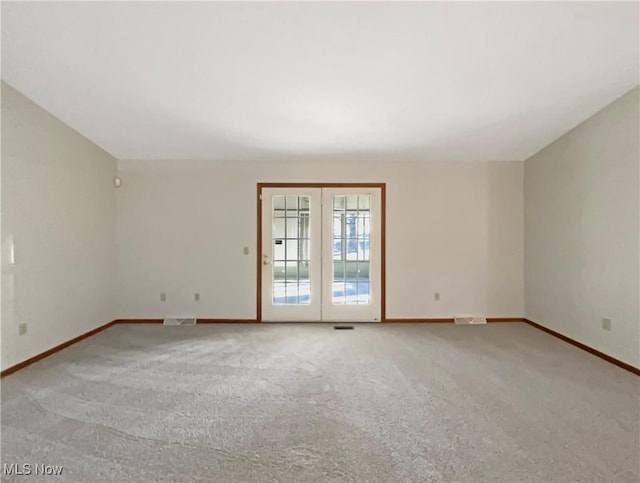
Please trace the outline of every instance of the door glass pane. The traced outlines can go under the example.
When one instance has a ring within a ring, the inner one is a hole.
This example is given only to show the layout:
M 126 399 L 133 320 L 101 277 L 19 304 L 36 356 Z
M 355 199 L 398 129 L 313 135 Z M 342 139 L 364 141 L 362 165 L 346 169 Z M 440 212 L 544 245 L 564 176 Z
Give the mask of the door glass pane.
M 334 196 L 333 203 L 333 294 L 332 298 L 333 304 L 370 304 L 369 259 L 370 229 L 370 195 L 345 195 L 343 196 Z
M 310 225 L 309 221 L 310 207 L 310 196 L 291 195 L 283 196 L 275 195 L 273 199 L 273 298 L 272 302 L 276 305 L 307 305 L 311 303 L 310 282 L 309 274 L 310 268 Z
M 285 219 L 283 218 L 274 218 L 274 220 L 273 235 L 274 239 L 280 239 L 285 237 Z M 284 216 L 284 211 L 282 213 Z M 275 217 L 276 213 L 274 213 Z
M 283 196 L 274 196 L 273 199 L 274 217 L 279 216 L 284 217 L 285 203 L 285 197 Z
M 311 287 L 309 282 L 302 282 L 302 281 L 298 284 L 299 292 L 299 304 L 310 304 Z

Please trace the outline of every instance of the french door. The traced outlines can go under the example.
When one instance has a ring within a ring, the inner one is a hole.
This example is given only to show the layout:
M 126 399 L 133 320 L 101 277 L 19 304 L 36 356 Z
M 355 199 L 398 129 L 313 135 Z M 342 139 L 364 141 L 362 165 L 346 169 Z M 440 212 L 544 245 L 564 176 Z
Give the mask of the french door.
M 381 275 L 381 187 L 263 187 L 261 191 L 262 250 L 261 259 L 261 313 L 263 321 L 380 321 L 382 304 Z

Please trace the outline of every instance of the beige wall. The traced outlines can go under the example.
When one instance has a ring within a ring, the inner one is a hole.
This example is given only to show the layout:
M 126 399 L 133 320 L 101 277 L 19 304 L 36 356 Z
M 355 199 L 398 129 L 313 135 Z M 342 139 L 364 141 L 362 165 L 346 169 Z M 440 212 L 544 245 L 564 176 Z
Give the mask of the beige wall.
M 124 184 L 117 192 L 117 215 L 118 275 L 117 290 L 118 318 L 132 318 L 187 314 L 210 318 L 255 318 L 256 183 L 260 181 L 373 182 L 387 182 L 387 316 L 393 318 L 416 317 L 450 317 L 455 314 L 482 314 L 490 316 L 523 316 L 523 162 L 364 163 L 245 163 L 193 161 L 119 161 L 119 170 Z M 159 302 L 160 292 L 167 292 L 167 303 Z M 201 302 L 193 302 L 194 292 L 201 293 Z M 433 292 L 441 292 L 441 301 L 434 301 Z M 243 255 L 243 246 L 250 246 L 250 256 Z
M 114 313 L 113 286 L 115 262 L 115 192 L 112 181 L 117 165 L 114 158 L 7 85 L 2 83 L 2 352 L 2 370 L 112 320 Z M 18 337 L 19 323 L 28 323 L 28 333 Z
M 630 364 L 640 367 L 639 205 L 639 87 L 628 93 L 525 162 L 525 281 L 526 317 Z M 603 331 L 602 318 L 612 319 L 612 331 Z
M 640 289 L 638 101 L 639 89 L 633 90 L 522 164 L 518 162 L 340 163 L 248 163 L 192 161 L 120 161 L 117 166 L 114 158 L 4 83 L 2 93 L 2 369 L 116 318 L 161 317 L 186 313 L 213 318 L 255 318 L 255 188 L 257 181 L 387 182 L 387 317 L 392 318 L 449 317 L 458 313 L 529 318 L 631 364 L 640 366 Z M 111 183 L 118 167 L 123 188 L 115 191 Z M 612 319 L 612 331 L 603 331 L 600 320 L 605 317 Z M 28 333 L 18 337 L 18 323 L 27 322 Z M 167 292 L 168 302 L 160 303 L 159 292 Z M 193 302 L 194 292 L 201 293 L 201 302 Z M 251 254 L 243 255 L 242 246 L 250 246 Z

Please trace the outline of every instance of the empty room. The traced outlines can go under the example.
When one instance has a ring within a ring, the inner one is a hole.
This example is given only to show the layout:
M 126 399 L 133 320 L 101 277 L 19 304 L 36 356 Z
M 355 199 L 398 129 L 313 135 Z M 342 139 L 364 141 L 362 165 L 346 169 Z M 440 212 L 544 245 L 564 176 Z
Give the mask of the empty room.
M 1 481 L 120 482 L 630 482 L 640 482 L 640 2 L 5 2 L 1 3 Z

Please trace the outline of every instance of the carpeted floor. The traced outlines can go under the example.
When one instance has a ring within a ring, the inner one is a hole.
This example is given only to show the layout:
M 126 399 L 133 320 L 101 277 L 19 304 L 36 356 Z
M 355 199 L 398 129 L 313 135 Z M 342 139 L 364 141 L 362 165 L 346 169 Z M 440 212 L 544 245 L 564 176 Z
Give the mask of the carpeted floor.
M 2 380 L 2 463 L 64 465 L 63 474 L 47 481 L 164 481 L 401 482 L 405 481 L 510 482 L 638 482 L 640 478 L 640 378 L 524 324 L 492 324 L 484 326 L 455 326 L 450 324 L 358 325 L 354 331 L 337 331 L 327 324 L 254 324 L 181 327 L 117 325 Z M 3 481 L 43 481 L 42 477 L 5 477 Z

